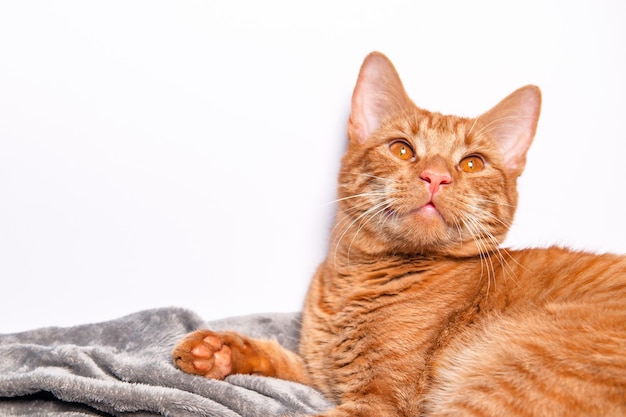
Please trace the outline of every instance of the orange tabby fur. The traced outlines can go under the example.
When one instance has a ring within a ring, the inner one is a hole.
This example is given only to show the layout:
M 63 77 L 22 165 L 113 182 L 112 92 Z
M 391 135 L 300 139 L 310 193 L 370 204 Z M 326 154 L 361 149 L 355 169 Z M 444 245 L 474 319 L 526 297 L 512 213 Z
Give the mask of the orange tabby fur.
M 626 416 L 626 258 L 615 255 L 597 255 L 558 248 L 515 250 L 499 248 L 512 221 L 517 202 L 516 179 L 524 169 L 526 153 L 534 136 L 540 108 L 540 91 L 533 85 L 521 88 L 475 120 L 419 110 L 408 97 L 392 64 L 383 54 L 371 53 L 363 63 L 353 98 L 348 130 L 350 139 L 339 177 L 337 214 L 328 256 L 314 276 L 305 302 L 299 357 L 273 342 L 257 340 L 233 333 L 202 330 L 192 333 L 174 349 L 174 360 L 183 371 L 220 379 L 231 373 L 256 373 L 311 384 L 339 405 L 323 417 L 444 416 Z

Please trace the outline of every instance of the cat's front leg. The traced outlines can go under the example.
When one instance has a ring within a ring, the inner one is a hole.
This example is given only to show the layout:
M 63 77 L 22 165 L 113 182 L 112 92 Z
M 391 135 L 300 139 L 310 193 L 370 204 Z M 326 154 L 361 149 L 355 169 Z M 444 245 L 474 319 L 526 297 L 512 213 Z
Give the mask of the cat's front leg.
M 214 332 L 210 330 L 198 330 L 187 335 L 174 349 L 172 354 L 174 361 L 179 368 L 185 372 L 204 376 L 208 378 L 222 379 L 231 374 L 251 374 L 269 376 L 289 380 L 306 384 L 310 384 L 310 380 L 303 365 L 302 359 L 294 353 L 284 348 L 274 340 L 265 340 L 249 338 L 236 332 Z

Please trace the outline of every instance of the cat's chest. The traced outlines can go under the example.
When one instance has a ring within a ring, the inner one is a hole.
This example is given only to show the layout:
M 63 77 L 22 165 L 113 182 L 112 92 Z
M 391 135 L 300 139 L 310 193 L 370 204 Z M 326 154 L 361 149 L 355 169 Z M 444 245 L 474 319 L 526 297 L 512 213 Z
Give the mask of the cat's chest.
M 388 323 L 401 323 L 422 328 L 444 320 L 462 310 L 467 309 L 469 304 L 475 303 L 481 285 L 471 278 L 471 268 L 445 264 L 430 265 L 426 264 L 408 264 L 400 267 L 396 265 L 392 267 L 364 270 L 347 280 L 349 284 L 341 288 L 333 295 L 336 311 L 335 324 L 340 327 L 360 322 L 367 326 L 384 326 Z

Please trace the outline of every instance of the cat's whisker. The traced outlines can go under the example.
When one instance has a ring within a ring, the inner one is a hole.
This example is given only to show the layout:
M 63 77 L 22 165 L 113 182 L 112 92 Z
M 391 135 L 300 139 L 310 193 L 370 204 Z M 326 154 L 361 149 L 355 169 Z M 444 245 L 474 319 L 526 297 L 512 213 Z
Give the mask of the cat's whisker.
M 352 175 L 356 175 L 358 177 L 362 177 L 374 179 L 382 181 L 388 184 L 398 183 L 397 182 L 397 180 L 392 178 L 384 177 L 368 173 L 358 173 L 356 174 L 352 171 L 340 171 L 340 173 L 347 173 Z M 340 184 L 338 185 L 340 186 L 344 186 L 346 185 Z
M 508 279 L 512 281 L 519 287 L 521 287 L 520 283 L 517 279 L 515 269 L 510 265 L 509 261 L 511 261 L 516 265 L 522 269 L 528 271 L 528 269 L 513 257 L 506 248 L 499 248 L 498 251 L 500 258 L 502 266 L 503 276 L 504 279 Z M 501 254 L 504 253 L 504 255 Z
M 328 205 L 336 204 L 343 201 L 351 200 L 356 198 L 369 197 L 377 197 L 381 196 L 385 198 L 386 194 L 383 190 L 379 192 L 374 192 L 362 193 L 349 196 L 337 199 L 327 203 L 325 204 Z
M 366 214 L 371 214 L 368 218 L 359 223 L 358 227 L 348 247 L 347 253 L 348 263 L 349 265 L 350 261 L 350 255 L 352 247 L 360 232 L 369 222 L 380 214 L 386 212 L 392 205 L 392 201 L 384 201 L 374 206 L 358 218 L 364 218 Z
M 467 136 L 469 136 L 471 134 L 477 123 L 480 118 L 481 117 L 476 117 L 472 125 L 469 130 L 468 129 Z
M 500 241 L 479 221 L 474 217 L 474 224 L 480 228 L 480 233 L 486 239 L 492 242 L 492 248 L 493 246 L 492 255 L 488 256 L 498 256 L 500 263 L 502 266 L 503 278 L 512 280 L 516 285 L 520 286 L 519 282 L 515 278 L 515 273 L 507 273 L 507 269 L 510 272 L 514 270 L 509 264 L 509 260 L 515 262 L 518 266 L 520 265 L 518 261 L 514 259 L 506 249 L 500 247 Z M 494 216 L 490 215 L 488 216 L 506 226 L 507 225 Z
M 343 228 L 343 227 L 352 217 L 357 216 L 365 215 L 371 208 L 371 203 L 368 199 L 358 204 L 354 204 L 350 207 L 343 210 L 343 212 L 350 215 L 351 217 L 340 221 L 339 223 L 335 225 L 334 229 L 339 227 Z M 365 210 L 361 209 L 363 208 L 368 208 Z M 372 194 L 372 196 L 378 196 L 373 194 Z
M 496 200 L 483 197 L 480 197 L 475 200 L 479 203 L 488 203 L 502 207 L 507 207 L 513 208 L 517 207 L 513 204 Z
M 479 257 L 481 261 L 481 277 L 482 279 L 484 269 L 487 271 L 487 297 L 491 289 L 492 275 L 493 274 L 494 285 L 496 284 L 495 279 L 496 273 L 494 264 L 491 258 L 489 248 L 485 242 L 483 236 L 489 236 L 481 223 L 475 216 L 466 215 L 463 219 L 463 223 L 468 231 L 479 251 Z
M 368 201 L 364 202 L 362 205 L 370 207 L 369 208 L 354 218 L 348 225 L 343 228 L 343 231 L 337 240 L 334 253 L 335 261 L 336 262 L 339 249 L 344 238 L 351 228 L 355 226 L 358 222 L 358 227 L 348 247 L 347 255 L 349 264 L 351 247 L 362 228 L 374 218 L 381 213 L 385 213 L 387 209 L 391 207 L 396 200 L 388 200 L 384 199 L 373 205 Z M 372 193 L 378 197 L 379 193 Z M 357 207 L 352 207 L 355 212 Z M 340 226 L 340 221 L 335 227 Z M 385 195 L 381 193 L 381 195 Z
M 467 209 L 471 209 L 473 213 L 479 213 L 482 220 L 480 225 L 493 224 L 498 224 L 505 227 L 507 230 L 510 226 L 510 224 L 504 221 L 490 210 L 484 207 L 482 207 L 476 204 L 470 204 L 465 202 L 461 202 Z M 492 202 L 486 199 L 482 199 L 477 202 Z M 482 228 L 486 231 L 489 230 L 485 227 Z M 495 201 L 493 204 L 497 204 Z
M 335 263 L 337 259 L 337 254 L 341 244 L 344 238 L 351 228 L 355 226 L 355 224 L 359 223 L 357 229 L 352 238 L 349 245 L 346 254 L 348 267 L 350 264 L 350 258 L 352 246 L 355 240 L 362 229 L 373 217 L 381 211 L 383 211 L 387 208 L 384 202 L 378 204 L 373 206 L 354 219 L 344 230 L 338 240 L 335 249 Z M 366 217 L 369 220 L 363 221 Z M 381 209 L 375 213 L 372 213 L 379 209 Z
M 485 251 L 484 244 L 480 241 L 482 240 L 475 238 L 474 233 L 470 233 L 476 245 L 479 250 L 479 256 L 481 269 L 480 270 L 480 280 L 482 280 L 486 271 L 487 287 L 487 298 L 489 294 L 491 287 L 491 282 L 492 280 L 491 275 L 493 268 L 493 264 L 490 264 L 487 257 L 484 252 Z M 474 227 L 467 225 L 466 226 L 470 231 Z
M 462 204 L 471 209 L 471 213 L 480 213 L 480 218 L 467 211 L 465 217 L 468 220 L 464 222 L 472 235 L 480 251 L 481 259 L 487 257 L 492 266 L 493 264 L 492 256 L 498 256 L 503 269 L 503 277 L 507 279 L 506 269 L 512 270 L 508 262 L 511 260 L 519 264 L 508 252 L 500 247 L 500 241 L 486 226 L 486 224 L 499 224 L 507 228 L 511 225 L 504 222 L 490 211 L 480 207 L 463 202 Z M 489 246 L 484 242 L 478 243 L 483 240 L 491 242 Z M 487 198 L 481 201 L 489 201 Z M 495 271 L 492 269 L 495 277 Z
M 465 222 L 454 219 L 453 223 L 459 234 L 459 241 L 463 244 L 463 229 L 467 230 L 470 236 L 475 243 L 479 251 L 480 264 L 481 268 L 479 279 L 482 280 L 484 275 L 485 269 L 487 272 L 487 287 L 488 285 L 487 293 L 489 293 L 490 281 L 490 271 L 485 262 L 483 253 L 484 249 L 483 244 L 474 235 L 474 231 L 472 225 Z

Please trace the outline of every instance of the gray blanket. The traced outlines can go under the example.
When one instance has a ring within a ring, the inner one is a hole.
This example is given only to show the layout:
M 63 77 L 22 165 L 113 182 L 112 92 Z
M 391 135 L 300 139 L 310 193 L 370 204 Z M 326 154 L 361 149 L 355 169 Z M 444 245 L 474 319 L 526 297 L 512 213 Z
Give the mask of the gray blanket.
M 21 333 L 0 335 L 0 416 L 35 416 L 40 415 L 66 417 L 91 416 L 198 416 L 250 417 L 312 414 L 329 408 L 330 404 L 321 394 L 309 387 L 272 378 L 233 374 L 223 382 L 185 374 L 173 367 L 171 351 L 176 342 L 187 332 L 203 327 L 214 329 L 233 329 L 255 337 L 272 337 L 289 349 L 295 349 L 299 335 L 299 314 L 275 314 L 246 316 L 207 323 L 190 311 L 174 308 L 165 308 L 140 312 L 111 321 L 64 328 L 57 327 L 37 329 Z

